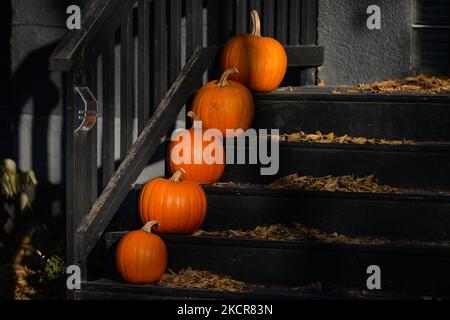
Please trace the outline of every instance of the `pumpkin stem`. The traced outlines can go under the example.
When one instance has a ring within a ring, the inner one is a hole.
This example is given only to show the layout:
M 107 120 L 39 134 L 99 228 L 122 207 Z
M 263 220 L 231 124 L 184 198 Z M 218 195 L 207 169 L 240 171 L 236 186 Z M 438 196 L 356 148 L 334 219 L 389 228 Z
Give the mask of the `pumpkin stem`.
M 257 36 L 261 36 L 261 27 L 260 18 L 258 13 L 257 10 L 252 10 L 251 12 L 252 26 L 253 26 L 251 35 Z
M 148 222 L 141 228 L 141 230 L 150 234 L 152 234 L 152 227 L 155 226 L 159 226 L 159 221 L 153 220 Z
M 187 114 L 187 116 L 191 118 L 193 121 L 193 128 L 196 129 L 201 129 L 202 127 L 202 122 L 201 120 L 195 112 L 191 111 L 190 110 Z
M 175 182 L 179 182 L 181 177 L 185 172 L 186 174 L 186 171 L 182 168 L 179 169 L 179 170 L 174 173 L 170 179 L 170 181 Z
M 231 74 L 237 73 L 237 74 L 239 73 L 238 69 L 233 67 L 234 68 L 229 68 L 224 71 L 220 79 L 217 84 L 218 87 L 225 87 L 230 85 L 228 79 Z

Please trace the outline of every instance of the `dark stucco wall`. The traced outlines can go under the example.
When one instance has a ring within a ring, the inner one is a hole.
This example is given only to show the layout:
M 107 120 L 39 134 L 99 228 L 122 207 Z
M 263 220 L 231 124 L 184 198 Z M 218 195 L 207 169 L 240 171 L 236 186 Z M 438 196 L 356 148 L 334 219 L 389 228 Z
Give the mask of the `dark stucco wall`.
M 390 78 L 404 77 L 410 73 L 410 63 L 412 0 L 319 0 L 318 39 L 319 44 L 325 46 L 325 64 L 319 68 L 319 78 L 331 85 L 337 85 L 352 84 Z M 381 9 L 381 30 L 369 30 L 365 24 L 369 16 L 366 12 L 369 5 L 378 5 Z

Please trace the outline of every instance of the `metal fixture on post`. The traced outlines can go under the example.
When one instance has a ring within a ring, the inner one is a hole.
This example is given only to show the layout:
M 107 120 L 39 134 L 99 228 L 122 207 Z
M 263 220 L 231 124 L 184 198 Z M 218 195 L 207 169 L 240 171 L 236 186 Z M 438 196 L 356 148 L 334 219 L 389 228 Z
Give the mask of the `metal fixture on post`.
M 74 87 L 75 95 L 74 103 L 75 119 L 75 123 L 74 125 L 76 134 L 79 131 L 88 131 L 92 129 L 96 122 L 97 118 L 97 107 L 98 103 L 94 96 L 88 87 Z

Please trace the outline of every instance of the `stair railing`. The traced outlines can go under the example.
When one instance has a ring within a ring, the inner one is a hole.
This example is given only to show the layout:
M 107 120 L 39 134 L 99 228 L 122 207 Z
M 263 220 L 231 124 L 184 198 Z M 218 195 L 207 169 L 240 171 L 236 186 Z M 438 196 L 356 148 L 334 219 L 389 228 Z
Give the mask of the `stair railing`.
M 90 0 L 82 11 L 82 30 L 69 31 L 50 58 L 49 69 L 65 72 L 66 195 L 67 239 L 66 258 L 68 265 L 77 264 L 82 270 L 81 281 L 87 278 L 86 260 L 141 172 L 150 160 L 166 134 L 170 132 L 179 112 L 197 89 L 202 85 L 206 70 L 210 79 L 218 77 L 218 51 L 232 35 L 249 32 L 250 26 L 249 11 L 254 8 L 261 13 L 263 35 L 276 37 L 285 47 L 288 55 L 288 63 L 298 80 L 297 84 L 316 84 L 316 67 L 323 63 L 323 48 L 316 45 L 317 19 L 317 0 L 98 0 Z M 119 122 L 120 134 L 116 135 L 116 118 Z

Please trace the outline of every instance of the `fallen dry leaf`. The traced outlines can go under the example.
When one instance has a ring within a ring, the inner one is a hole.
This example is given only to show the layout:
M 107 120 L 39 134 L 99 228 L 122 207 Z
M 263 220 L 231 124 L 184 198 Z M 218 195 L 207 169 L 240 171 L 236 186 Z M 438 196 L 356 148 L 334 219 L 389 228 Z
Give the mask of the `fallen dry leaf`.
M 281 178 L 266 186 L 267 188 L 274 189 L 291 189 L 313 191 L 342 192 L 373 193 L 396 193 L 401 192 L 400 190 L 390 186 L 381 184 L 373 175 L 357 178 L 348 175 L 344 176 L 333 177 L 332 175 L 321 177 L 302 176 L 297 173 Z
M 233 279 L 229 276 L 223 275 L 218 275 L 210 272 L 194 270 L 190 268 L 186 268 L 177 273 L 166 273 L 160 278 L 156 284 L 158 286 L 170 288 L 180 288 L 203 289 L 217 290 L 221 291 L 242 292 L 248 291 L 249 285 L 244 282 L 238 281 Z
M 353 144 L 369 144 L 374 145 L 387 144 L 391 145 L 408 144 L 414 144 L 414 142 L 410 140 L 395 140 L 379 139 L 360 137 L 354 137 L 346 135 L 342 136 L 337 136 L 333 132 L 326 134 L 322 134 L 320 130 L 313 134 L 301 131 L 288 134 L 284 134 L 277 136 L 272 136 L 272 140 L 273 139 L 281 141 L 296 142 L 326 143 Z
M 342 91 L 338 88 L 332 91 L 334 93 L 350 93 L 367 92 L 376 94 L 381 93 L 408 92 L 434 94 L 450 93 L 450 77 L 441 77 L 425 74 L 421 74 L 414 77 L 407 77 L 403 79 L 379 81 L 374 82 L 370 84 L 360 84 L 357 86 Z
M 386 243 L 388 240 L 366 237 L 353 238 L 333 232 L 334 233 L 328 233 L 314 228 L 310 228 L 296 222 L 293 227 L 288 227 L 282 224 L 257 226 L 254 230 L 243 230 L 239 229 L 235 230 L 213 231 L 207 231 L 199 230 L 196 235 L 198 236 L 220 237 L 227 238 L 250 239 L 259 240 L 288 241 L 303 241 L 307 240 L 312 241 L 318 241 L 328 243 L 350 243 L 354 244 L 367 243 Z

